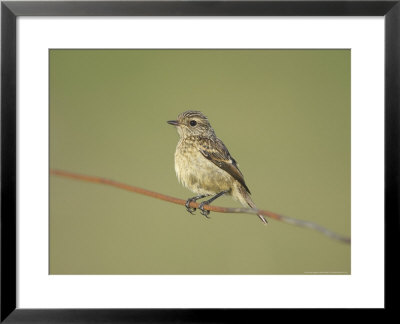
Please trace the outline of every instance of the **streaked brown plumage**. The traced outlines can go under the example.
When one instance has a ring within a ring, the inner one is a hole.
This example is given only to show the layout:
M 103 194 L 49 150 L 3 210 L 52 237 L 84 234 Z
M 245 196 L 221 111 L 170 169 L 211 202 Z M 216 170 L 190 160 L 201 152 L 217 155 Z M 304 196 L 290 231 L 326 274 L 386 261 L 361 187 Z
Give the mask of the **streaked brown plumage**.
M 180 137 L 175 154 L 175 170 L 179 181 L 187 188 L 196 194 L 197 196 L 187 200 L 186 206 L 188 211 L 192 213 L 194 209 L 189 207 L 190 202 L 212 195 L 215 197 L 201 203 L 199 207 L 203 215 L 208 216 L 209 211 L 203 209 L 203 206 L 208 204 L 223 194 L 228 194 L 245 206 L 257 209 L 250 196 L 250 191 L 245 182 L 243 175 L 239 169 L 237 164 L 222 141 L 217 137 L 206 116 L 199 111 L 187 111 L 180 114 L 177 120 L 168 121 L 169 124 L 176 126 Z M 257 215 L 264 223 L 268 223 L 262 215 Z

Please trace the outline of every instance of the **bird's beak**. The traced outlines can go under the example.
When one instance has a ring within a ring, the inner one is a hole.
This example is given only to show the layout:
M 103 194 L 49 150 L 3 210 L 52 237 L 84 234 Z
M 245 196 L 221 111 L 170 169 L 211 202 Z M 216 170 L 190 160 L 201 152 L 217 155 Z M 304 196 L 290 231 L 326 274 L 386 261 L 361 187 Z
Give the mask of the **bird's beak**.
M 170 120 L 172 121 L 167 121 L 167 123 L 174 126 L 178 126 L 179 124 L 180 123 L 176 120 Z

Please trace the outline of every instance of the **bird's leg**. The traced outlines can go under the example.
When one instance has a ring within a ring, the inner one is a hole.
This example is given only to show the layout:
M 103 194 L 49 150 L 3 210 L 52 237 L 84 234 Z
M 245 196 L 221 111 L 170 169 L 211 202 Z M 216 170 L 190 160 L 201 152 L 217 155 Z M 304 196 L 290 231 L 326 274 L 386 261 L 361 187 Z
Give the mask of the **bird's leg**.
M 185 206 L 188 212 L 192 214 L 193 214 L 196 209 L 196 208 L 189 207 L 191 202 L 195 202 L 199 199 L 206 197 L 208 195 L 198 195 L 200 196 L 196 196 L 188 199 L 187 200 L 185 204 Z
M 208 218 L 210 218 L 207 216 L 211 213 L 210 212 L 209 210 L 205 210 L 204 207 L 206 205 L 208 205 L 219 197 L 223 195 L 229 191 L 222 191 L 214 196 L 210 199 L 202 202 L 199 206 L 199 208 L 201 212 L 201 214 Z

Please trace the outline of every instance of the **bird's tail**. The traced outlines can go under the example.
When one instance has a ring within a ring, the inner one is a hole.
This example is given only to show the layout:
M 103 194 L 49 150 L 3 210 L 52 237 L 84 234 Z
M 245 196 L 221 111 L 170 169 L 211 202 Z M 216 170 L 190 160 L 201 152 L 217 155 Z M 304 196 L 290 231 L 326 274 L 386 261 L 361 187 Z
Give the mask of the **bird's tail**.
M 258 209 L 255 204 L 251 198 L 249 193 L 243 188 L 241 188 L 240 192 L 245 201 L 250 207 L 254 209 Z M 263 215 L 259 214 L 257 214 L 258 216 L 264 224 L 268 224 L 267 220 L 265 219 Z

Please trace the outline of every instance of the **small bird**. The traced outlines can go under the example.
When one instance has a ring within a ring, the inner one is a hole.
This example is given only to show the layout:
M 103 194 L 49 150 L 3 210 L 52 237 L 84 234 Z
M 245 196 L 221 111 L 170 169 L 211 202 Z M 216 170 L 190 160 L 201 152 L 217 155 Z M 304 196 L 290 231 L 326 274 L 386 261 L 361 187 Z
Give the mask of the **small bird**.
M 196 209 L 190 207 L 190 203 L 209 196 L 214 196 L 208 200 L 202 202 L 199 206 L 202 215 L 208 217 L 210 211 L 204 209 L 204 205 L 209 205 L 212 201 L 225 194 L 229 194 L 236 200 L 246 207 L 257 208 L 250 196 L 250 191 L 245 183 L 244 178 L 235 160 L 230 154 L 223 142 L 217 137 L 207 118 L 202 112 L 189 110 L 179 114 L 177 120 L 166 121 L 167 123 L 176 127 L 180 138 L 175 151 L 175 169 L 178 180 L 184 186 L 196 194 L 197 196 L 187 199 L 185 206 L 188 212 L 193 213 Z M 267 221 L 263 216 L 259 214 L 259 218 L 267 225 Z

